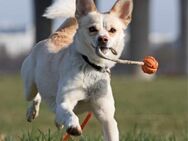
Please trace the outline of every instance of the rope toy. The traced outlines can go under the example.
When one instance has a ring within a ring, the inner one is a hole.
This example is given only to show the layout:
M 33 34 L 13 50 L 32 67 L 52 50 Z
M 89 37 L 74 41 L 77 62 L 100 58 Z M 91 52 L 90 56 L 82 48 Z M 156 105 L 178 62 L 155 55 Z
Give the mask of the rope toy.
M 148 74 L 152 74 L 156 72 L 158 68 L 158 63 L 156 59 L 154 57 L 150 56 L 145 57 L 143 61 L 135 61 L 127 60 L 117 59 L 113 58 L 113 59 L 108 57 L 103 54 L 99 47 L 96 47 L 96 54 L 100 57 L 104 59 L 112 61 L 117 63 L 124 64 L 129 64 L 140 65 L 142 68 L 143 72 Z M 113 48 L 109 48 L 114 55 L 117 55 L 117 53 Z
M 143 72 L 149 74 L 151 74 L 156 73 L 156 72 L 158 68 L 158 63 L 156 59 L 154 57 L 150 56 L 145 57 L 143 61 L 135 61 L 127 60 L 115 59 L 109 58 L 102 53 L 99 47 L 96 47 L 96 54 L 100 57 L 104 59 L 105 59 L 118 63 L 125 64 L 129 64 L 140 65 L 142 69 Z M 89 112 L 84 120 L 81 125 L 81 127 L 82 131 L 84 127 L 85 127 L 92 115 L 92 114 L 93 113 Z M 71 137 L 70 136 L 67 132 L 63 137 L 62 141 L 69 141 L 67 140 Z M 118 55 L 117 54 L 116 50 L 112 49 L 114 48 L 109 48 L 114 55 Z
M 155 58 L 151 56 L 146 56 L 148 57 L 145 57 L 143 61 L 144 63 L 144 65 L 142 65 L 142 69 L 144 73 L 151 74 L 155 73 L 157 71 L 158 67 L 158 63 Z

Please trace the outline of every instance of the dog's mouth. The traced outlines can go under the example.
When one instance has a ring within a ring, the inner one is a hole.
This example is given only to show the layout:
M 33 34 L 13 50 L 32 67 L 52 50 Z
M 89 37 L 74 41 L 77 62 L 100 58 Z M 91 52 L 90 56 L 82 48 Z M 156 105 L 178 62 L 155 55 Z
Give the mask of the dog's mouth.
M 99 51 L 105 55 L 108 55 L 106 54 L 110 51 L 113 53 L 111 54 L 117 55 L 118 54 L 116 50 L 111 47 L 99 46 L 95 46 L 92 44 L 91 44 L 94 49 L 97 50 L 101 50 Z
M 101 47 L 103 46 L 99 47 L 99 49 L 100 49 L 102 53 L 106 55 L 109 51 L 110 49 L 107 47 Z
M 116 50 L 111 47 L 98 47 L 105 56 L 110 50 L 112 53 L 112 54 L 117 55 L 118 54 Z

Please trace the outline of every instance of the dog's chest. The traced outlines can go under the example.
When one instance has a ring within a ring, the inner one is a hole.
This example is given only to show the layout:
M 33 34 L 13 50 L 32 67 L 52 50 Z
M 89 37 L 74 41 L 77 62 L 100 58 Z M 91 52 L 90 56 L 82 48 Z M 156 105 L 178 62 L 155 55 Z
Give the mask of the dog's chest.
M 104 73 L 96 71 L 97 70 L 92 70 L 88 69 L 84 74 L 83 85 L 86 91 L 88 96 L 98 96 L 106 93 L 108 89 L 108 88 L 110 85 L 110 77 L 108 73 Z

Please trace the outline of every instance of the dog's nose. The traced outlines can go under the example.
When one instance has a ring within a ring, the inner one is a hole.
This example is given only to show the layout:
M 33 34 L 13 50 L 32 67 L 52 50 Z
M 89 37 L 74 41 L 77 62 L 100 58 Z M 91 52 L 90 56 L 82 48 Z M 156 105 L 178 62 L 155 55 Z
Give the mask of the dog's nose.
M 108 41 L 108 37 L 106 36 L 99 36 L 98 38 L 98 42 L 101 44 L 106 44 Z

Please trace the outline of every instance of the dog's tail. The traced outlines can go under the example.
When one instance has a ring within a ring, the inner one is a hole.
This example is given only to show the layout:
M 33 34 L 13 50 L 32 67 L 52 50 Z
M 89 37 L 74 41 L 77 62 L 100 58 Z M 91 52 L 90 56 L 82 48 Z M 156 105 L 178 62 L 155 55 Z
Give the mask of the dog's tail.
M 62 18 L 73 17 L 75 16 L 76 4 L 76 0 L 56 0 L 52 5 L 47 8 L 43 16 L 49 18 L 49 19 Z

